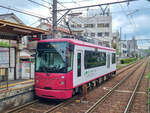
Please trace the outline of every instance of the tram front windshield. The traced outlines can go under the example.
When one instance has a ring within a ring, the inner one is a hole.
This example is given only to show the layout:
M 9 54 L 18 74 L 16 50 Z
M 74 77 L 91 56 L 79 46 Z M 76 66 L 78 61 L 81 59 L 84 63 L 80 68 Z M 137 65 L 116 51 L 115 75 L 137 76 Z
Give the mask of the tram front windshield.
M 35 71 L 37 72 L 54 73 L 66 73 L 67 71 L 67 62 L 66 64 L 67 58 L 67 47 L 68 43 L 66 42 L 43 42 L 39 43 L 37 47 L 36 62 L 36 67 Z

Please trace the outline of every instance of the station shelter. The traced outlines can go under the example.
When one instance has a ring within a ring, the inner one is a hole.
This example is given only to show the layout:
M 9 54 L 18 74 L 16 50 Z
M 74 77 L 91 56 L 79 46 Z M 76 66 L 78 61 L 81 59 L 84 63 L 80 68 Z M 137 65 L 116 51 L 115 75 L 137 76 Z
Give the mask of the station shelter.
M 25 36 L 40 35 L 45 34 L 49 31 L 39 29 L 37 28 L 30 27 L 22 24 L 18 24 L 10 22 L 4 20 L 0 20 L 0 40 L 6 40 L 4 41 L 6 42 L 2 41 L 2 42 L 0 41 L 0 81 L 4 81 L 15 80 L 21 79 L 22 78 L 21 74 L 22 75 L 20 70 L 21 70 L 21 59 L 20 55 L 21 49 L 21 40 L 23 36 Z M 24 57 L 22 61 L 26 61 L 24 59 Z M 29 63 L 28 61 L 25 63 Z M 23 65 L 25 65 L 24 63 Z

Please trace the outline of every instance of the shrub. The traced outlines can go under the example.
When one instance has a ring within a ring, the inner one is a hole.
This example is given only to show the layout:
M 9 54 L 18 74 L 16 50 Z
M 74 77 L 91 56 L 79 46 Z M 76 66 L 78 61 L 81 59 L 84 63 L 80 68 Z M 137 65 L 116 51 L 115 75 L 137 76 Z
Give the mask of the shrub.
M 121 64 L 126 64 L 131 62 L 136 61 L 137 58 L 130 58 L 126 59 L 122 59 L 120 60 Z
M 3 47 L 11 47 L 11 45 L 7 42 L 0 41 L 0 46 Z

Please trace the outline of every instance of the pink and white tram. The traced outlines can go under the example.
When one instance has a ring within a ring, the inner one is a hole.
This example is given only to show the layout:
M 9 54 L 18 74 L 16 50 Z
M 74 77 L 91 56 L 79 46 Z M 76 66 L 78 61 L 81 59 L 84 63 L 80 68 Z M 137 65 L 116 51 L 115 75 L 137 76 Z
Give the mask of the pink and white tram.
M 83 84 L 87 84 L 89 86 L 101 81 L 101 80 L 106 79 L 111 75 L 116 73 L 116 72 L 115 49 L 100 46 L 85 42 L 77 40 L 71 39 L 52 39 L 48 40 L 41 40 L 38 42 L 36 58 L 35 75 L 35 92 L 37 96 L 45 98 L 56 99 L 66 99 L 71 98 L 74 93 L 79 92 L 80 89 Z

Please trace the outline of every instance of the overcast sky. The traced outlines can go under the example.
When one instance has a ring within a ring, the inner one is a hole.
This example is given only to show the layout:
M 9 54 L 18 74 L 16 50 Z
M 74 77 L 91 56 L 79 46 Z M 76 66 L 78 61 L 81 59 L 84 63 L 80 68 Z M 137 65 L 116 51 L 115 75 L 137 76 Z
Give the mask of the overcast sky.
M 135 39 L 150 39 L 150 14 L 150 2 L 148 2 L 145 0 L 139 0 L 135 2 L 131 2 L 128 4 L 126 3 L 122 4 L 118 4 L 109 6 L 112 13 L 112 15 L 113 21 L 112 19 L 113 27 L 113 31 L 116 31 L 122 29 L 122 37 L 123 41 L 124 39 L 128 40 L 132 38 L 133 36 L 137 38 Z M 38 15 L 45 18 L 46 17 L 51 17 L 51 9 L 46 8 L 31 2 L 27 0 L 0 0 L 0 5 L 7 6 L 7 7 L 14 8 L 27 11 L 32 13 L 33 14 Z M 62 9 L 65 7 L 62 7 L 64 6 L 68 8 L 73 7 L 77 7 L 81 6 L 98 4 L 108 2 L 117 1 L 121 1 L 119 0 L 73 0 L 59 0 L 60 3 L 62 3 L 63 1 L 63 6 L 58 4 L 58 9 Z M 11 11 L 11 10 L 0 8 L 0 14 L 11 13 L 15 13 L 26 25 L 30 25 L 35 26 L 39 23 L 36 23 L 39 18 L 37 18 L 23 14 Z M 44 5 L 51 8 L 52 0 L 32 0 Z M 140 48 L 147 48 L 149 45 L 150 47 L 150 41 L 138 41 L 138 44 Z M 86 11 L 82 9 L 78 10 L 76 11 Z M 47 1 L 50 3 L 49 4 L 45 2 L 43 1 Z M 100 9 L 99 7 L 95 7 L 95 8 Z

